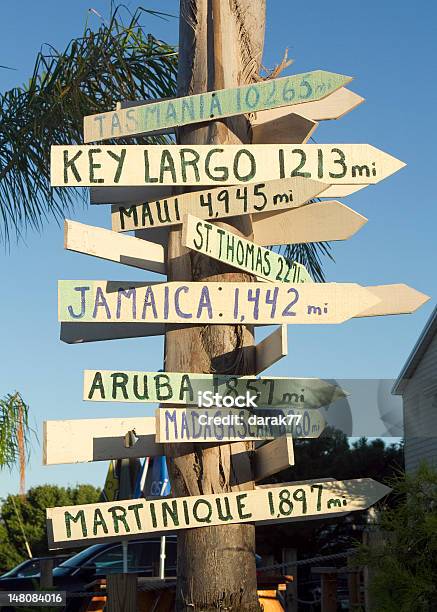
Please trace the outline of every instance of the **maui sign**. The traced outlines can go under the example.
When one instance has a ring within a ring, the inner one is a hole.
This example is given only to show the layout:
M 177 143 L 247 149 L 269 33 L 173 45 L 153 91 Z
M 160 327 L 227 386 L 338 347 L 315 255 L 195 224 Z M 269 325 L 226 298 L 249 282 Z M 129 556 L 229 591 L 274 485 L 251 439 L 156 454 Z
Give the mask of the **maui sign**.
M 278 107 L 298 104 L 323 98 L 351 81 L 352 77 L 320 70 L 266 81 L 245 86 L 215 91 L 184 97 L 154 102 L 144 105 L 84 117 L 84 142 L 90 142 L 151 132 L 161 132 L 173 127 L 220 119 L 225 117 Z
M 301 177 L 270 181 L 263 183 L 253 183 L 243 186 L 232 186 L 196 192 L 191 192 L 172 197 L 165 197 L 155 201 L 145 201 L 139 205 L 113 207 L 112 216 L 112 230 L 122 232 L 181 224 L 185 215 L 190 214 L 203 219 L 212 219 L 249 214 L 257 215 L 263 212 L 278 212 L 300 206 L 309 200 L 321 194 L 329 186 L 320 182 Z
M 51 186 L 87 187 L 99 185 L 106 186 L 177 185 L 212 185 L 241 184 L 296 177 L 309 178 L 330 184 L 351 185 L 364 185 L 377 183 L 403 167 L 405 163 L 368 144 L 282 145 L 203 145 L 191 146 L 173 145 L 169 146 L 155 145 L 102 145 L 98 146 L 80 145 L 56 145 L 51 147 Z

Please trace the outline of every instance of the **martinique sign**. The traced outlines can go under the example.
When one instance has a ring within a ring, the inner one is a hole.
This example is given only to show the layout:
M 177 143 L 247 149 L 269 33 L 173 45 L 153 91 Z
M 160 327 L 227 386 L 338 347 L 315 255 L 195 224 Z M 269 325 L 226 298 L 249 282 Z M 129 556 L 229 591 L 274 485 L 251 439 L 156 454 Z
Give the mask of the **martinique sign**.
M 51 186 L 85 187 L 99 185 L 105 186 L 177 185 L 213 185 L 240 184 L 286 178 L 297 176 L 319 180 L 332 184 L 374 184 L 402 168 L 406 164 L 369 144 L 281 145 L 203 145 L 191 146 L 173 145 L 169 146 L 155 145 L 102 145 L 98 146 L 80 145 L 56 145 L 51 147 Z
M 125 371 L 85 370 L 83 399 L 89 401 L 169 403 L 175 405 L 198 405 L 200 399 L 206 407 L 207 393 L 211 396 L 211 406 L 214 405 L 214 395 L 237 397 L 249 393 L 255 400 L 256 405 L 267 407 L 289 406 L 307 408 L 317 408 L 328 405 L 347 395 L 343 389 L 324 380 L 313 378 L 261 377 L 192 373 Z
M 278 487 L 258 488 L 252 491 L 223 493 L 212 495 L 181 497 L 171 499 L 147 501 L 143 499 L 135 499 L 113 502 L 51 508 L 47 509 L 49 548 L 65 547 L 102 538 L 108 539 L 133 538 L 145 533 L 157 533 L 204 526 L 250 522 L 282 522 L 299 518 L 326 518 L 331 514 L 346 513 L 365 509 L 389 493 L 391 489 L 369 478 L 352 480 L 299 483 L 285 483 Z
M 84 118 L 84 142 L 90 142 L 150 132 L 157 132 L 174 127 L 219 119 L 225 117 L 278 107 L 298 104 L 323 98 L 351 81 L 352 77 L 319 70 L 266 81 L 250 85 L 155 102 L 145 105 L 93 115 Z
M 305 283 L 294 285 L 286 283 L 262 283 L 176 282 L 151 284 L 142 282 L 126 283 L 114 281 L 65 281 L 58 281 L 58 313 L 60 322 L 109 322 L 117 323 L 138 321 L 161 323 L 215 323 L 219 324 L 254 323 L 265 324 L 282 323 L 305 324 L 328 324 L 340 323 L 359 314 L 379 302 L 379 298 L 365 288 L 353 283 Z

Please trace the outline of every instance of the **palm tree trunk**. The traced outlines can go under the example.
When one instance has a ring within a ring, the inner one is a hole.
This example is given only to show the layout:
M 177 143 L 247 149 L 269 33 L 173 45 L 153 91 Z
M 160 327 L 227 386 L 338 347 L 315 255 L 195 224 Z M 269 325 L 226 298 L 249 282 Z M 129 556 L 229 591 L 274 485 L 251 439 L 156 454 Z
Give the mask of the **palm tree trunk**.
M 180 0 L 180 50 L 178 76 L 178 94 L 182 96 L 249 83 L 258 78 L 264 38 L 265 0 Z M 178 537 L 178 577 L 176 610 L 185 612 L 221 610 L 251 612 L 260 610 L 256 592 L 255 548 L 255 529 L 253 524 L 234 524 L 181 531 Z M 181 328 L 169 325 L 166 332 L 165 367 L 167 371 L 251 374 L 255 372 L 253 330 L 250 326 L 215 325 Z M 208 448 L 194 443 L 182 456 L 178 445 L 168 445 L 166 450 L 173 491 L 176 496 L 206 494 L 253 489 L 254 485 L 250 459 L 251 443 L 221 444 Z M 181 245 L 181 229 L 170 232 L 167 263 L 168 280 L 238 282 L 254 280 L 249 274 L 237 272 L 207 257 L 189 251 Z M 249 142 L 248 122 L 243 115 L 231 119 L 186 127 L 179 132 L 178 141 L 182 144 L 237 144 Z M 238 233 L 250 239 L 253 235 L 250 215 L 229 220 Z

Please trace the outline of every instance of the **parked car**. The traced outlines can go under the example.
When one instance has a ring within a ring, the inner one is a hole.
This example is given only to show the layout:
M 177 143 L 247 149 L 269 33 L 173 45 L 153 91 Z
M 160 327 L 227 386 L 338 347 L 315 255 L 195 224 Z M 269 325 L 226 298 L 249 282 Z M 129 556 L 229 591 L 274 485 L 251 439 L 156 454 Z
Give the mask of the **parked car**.
M 53 570 L 53 581 L 55 589 L 70 591 L 84 590 L 84 586 L 99 578 L 103 578 L 110 573 L 123 573 L 123 553 L 121 541 L 93 545 L 66 559 Z M 158 576 L 161 545 L 161 538 L 133 540 L 127 542 L 127 566 L 128 572 L 149 577 Z M 13 572 L 19 570 L 19 566 L 0 577 L 0 590 L 32 590 L 39 586 L 39 568 L 34 567 L 21 575 L 8 576 Z M 167 536 L 165 550 L 165 576 L 176 576 L 176 561 L 177 551 L 176 536 Z
M 40 560 L 47 558 L 45 557 L 35 557 L 31 559 L 27 559 L 8 571 L 1 575 L 0 576 L 0 590 L 4 590 L 12 587 L 3 587 L 7 584 L 18 584 L 14 590 L 19 590 L 20 588 L 18 585 L 21 581 L 36 577 L 39 578 L 40 566 Z M 56 567 L 61 563 L 67 559 L 71 555 L 58 555 L 50 557 L 53 561 L 53 566 Z

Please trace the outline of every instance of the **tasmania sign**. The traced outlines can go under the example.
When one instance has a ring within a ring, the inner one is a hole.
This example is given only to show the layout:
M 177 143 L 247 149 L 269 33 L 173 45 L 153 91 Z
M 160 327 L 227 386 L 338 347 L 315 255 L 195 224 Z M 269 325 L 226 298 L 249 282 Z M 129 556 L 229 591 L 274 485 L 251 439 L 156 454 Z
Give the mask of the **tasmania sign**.
M 148 533 L 154 533 L 206 526 L 250 522 L 283 522 L 296 518 L 327 518 L 331 514 L 346 513 L 365 509 L 389 493 L 391 489 L 369 478 L 351 480 L 302 483 L 286 483 L 282 486 L 261 488 L 250 491 L 174 498 L 149 501 L 140 499 L 51 508 L 47 509 L 49 548 L 67 547 L 78 543 L 101 539 L 133 537 Z
M 257 215 L 262 212 L 278 212 L 300 206 L 309 200 L 321 194 L 329 185 L 301 177 L 270 181 L 263 183 L 253 183 L 243 186 L 232 186 L 182 194 L 177 196 L 168 197 L 152 202 L 146 201 L 138 205 L 113 207 L 112 216 L 112 229 L 121 232 L 181 224 L 185 215 L 190 214 L 203 219 L 212 219 L 249 214 Z
M 205 409 L 201 408 L 158 408 L 156 412 L 156 441 L 162 443 L 205 442 L 234 442 L 248 440 L 259 440 L 272 439 L 287 435 L 300 438 L 316 438 L 320 436 L 326 425 L 325 419 L 318 410 L 284 409 L 264 409 L 247 410 L 224 408 Z
M 253 145 L 201 145 L 191 146 L 173 145 L 169 146 L 155 145 L 102 145 L 98 146 L 82 145 L 56 145 L 51 147 L 51 186 L 87 187 L 96 185 L 117 186 L 136 186 L 157 184 L 180 185 L 212 185 L 241 184 L 287 178 L 298 176 L 322 181 L 333 184 L 353 184 L 364 185 L 376 183 L 402 168 L 406 164 L 368 144 L 282 145 L 257 144 Z
M 169 403 L 175 405 L 198 405 L 201 400 L 206 407 L 205 402 L 211 400 L 210 406 L 218 406 L 213 396 L 217 394 L 222 397 L 228 395 L 232 398 L 238 396 L 244 396 L 248 393 L 253 397 L 256 405 L 264 407 L 276 407 L 281 406 L 315 408 L 327 405 L 347 395 L 340 387 L 316 378 L 255 377 L 211 374 L 167 372 L 118 371 L 98 370 L 85 370 L 83 399 L 89 401 Z
M 250 273 L 260 278 L 274 282 L 294 283 L 313 282 L 305 267 L 301 264 L 292 261 L 272 251 L 243 238 L 234 233 L 187 214 L 184 223 L 182 237 L 182 244 L 191 249 L 239 269 Z
M 215 91 L 184 97 L 160 101 L 144 105 L 84 117 L 84 142 L 90 142 L 150 132 L 157 132 L 174 127 L 219 119 L 230 116 L 283 106 L 321 99 L 351 81 L 352 77 L 319 70 L 261 82 L 239 87 Z
M 60 280 L 58 284 L 58 314 L 60 322 L 110 322 L 117 323 L 141 321 L 145 322 L 193 324 L 197 323 L 236 324 L 240 323 L 255 324 L 291 323 L 298 324 L 336 324 L 349 319 L 377 304 L 380 299 L 365 288 L 353 283 L 304 283 L 293 285 L 286 283 L 258 283 L 180 282 L 158 283 L 103 281 L 74 281 Z

